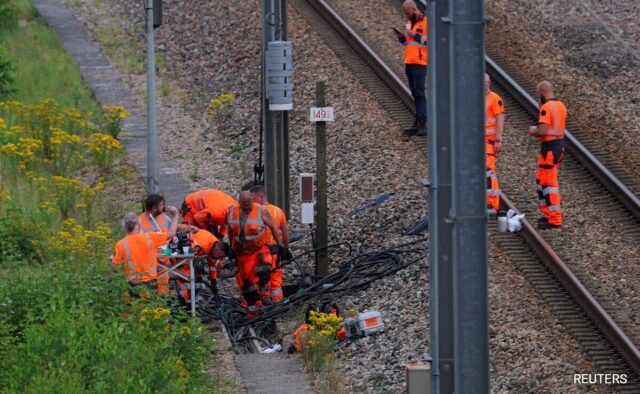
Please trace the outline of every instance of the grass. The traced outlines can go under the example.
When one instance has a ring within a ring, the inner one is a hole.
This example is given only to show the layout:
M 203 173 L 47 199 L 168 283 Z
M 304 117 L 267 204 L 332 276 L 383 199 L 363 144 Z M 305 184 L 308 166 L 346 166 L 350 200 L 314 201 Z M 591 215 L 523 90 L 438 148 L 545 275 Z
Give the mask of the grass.
M 50 30 L 43 22 L 30 2 L 23 0 L 14 0 L 20 21 L 18 27 L 0 32 L 0 39 L 4 44 L 17 70 L 15 87 L 17 91 L 12 98 L 28 103 L 36 103 L 48 98 L 52 98 L 65 107 L 73 107 L 85 111 L 97 111 L 98 107 L 93 99 L 91 91 L 82 81 L 79 71 L 68 54 L 64 51 L 58 35 Z
M 9 393 L 54 392 L 193 392 L 197 393 L 216 392 L 209 376 L 202 370 L 216 343 L 199 321 L 191 318 L 166 300 L 150 296 L 148 300 L 132 295 L 122 274 L 113 274 L 107 258 L 121 233 L 114 223 L 125 209 L 140 210 L 136 203 L 142 189 L 140 179 L 123 160 L 121 146 L 111 135 L 99 132 L 106 130 L 105 117 L 56 35 L 48 29 L 27 0 L 12 0 L 21 23 L 0 31 L 0 43 L 5 46 L 16 68 L 13 102 L 0 102 L 0 255 L 0 372 L 0 391 Z M 107 150 L 117 153 L 111 159 L 97 159 Z M 71 201 L 65 216 L 62 202 Z

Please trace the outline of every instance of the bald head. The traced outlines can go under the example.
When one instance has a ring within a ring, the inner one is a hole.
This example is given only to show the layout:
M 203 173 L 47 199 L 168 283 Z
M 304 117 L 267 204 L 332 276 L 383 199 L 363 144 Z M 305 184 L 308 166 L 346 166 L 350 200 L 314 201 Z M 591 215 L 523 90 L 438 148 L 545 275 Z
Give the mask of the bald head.
M 240 192 L 239 199 L 239 204 L 242 210 L 246 212 L 251 211 L 253 202 L 253 196 L 251 192 L 247 190 Z
M 416 3 L 412 0 L 405 0 L 402 5 L 402 10 L 405 16 L 409 19 L 413 20 L 417 18 L 420 14 L 420 10 L 417 8 Z
M 549 99 L 554 98 L 554 89 L 552 84 L 548 81 L 541 81 L 537 86 L 537 91 L 540 96 L 546 98 L 544 99 Z
M 485 94 L 487 94 L 488 93 L 490 89 L 491 81 L 489 76 L 486 72 L 484 75 L 485 87 Z

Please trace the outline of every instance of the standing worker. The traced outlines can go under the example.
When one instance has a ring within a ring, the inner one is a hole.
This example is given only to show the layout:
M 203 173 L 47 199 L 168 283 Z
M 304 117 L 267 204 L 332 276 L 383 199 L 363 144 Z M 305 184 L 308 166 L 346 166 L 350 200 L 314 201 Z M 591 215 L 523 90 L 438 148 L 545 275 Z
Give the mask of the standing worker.
M 250 191 L 242 191 L 239 197 L 239 203 L 230 207 L 227 216 L 227 224 L 231 241 L 231 248 L 235 252 L 238 266 L 237 283 L 250 315 L 256 314 L 260 307 L 265 294 L 260 294 L 259 287 L 265 287 L 269 284 L 272 265 L 271 252 L 268 246 L 270 237 L 273 236 L 279 248 L 283 250 L 281 241 L 273 219 L 267 210 L 261 205 L 253 202 L 253 197 Z
M 486 159 L 487 201 L 488 207 L 496 211 L 499 209 L 499 186 L 496 169 L 496 160 L 502 149 L 502 144 L 505 116 L 504 102 L 500 96 L 494 92 L 490 90 L 491 81 L 489 75 L 485 73 L 485 109 L 486 115 L 485 124 L 486 146 Z
M 139 215 L 140 232 L 146 233 L 159 231 L 167 233 L 172 221 L 170 217 L 164 212 L 165 205 L 165 201 L 164 197 L 158 194 L 151 194 L 144 200 L 144 205 L 145 211 Z M 158 276 L 158 294 L 165 295 L 169 293 L 169 274 L 165 273 Z M 199 229 L 195 226 L 178 224 L 177 231 L 186 231 L 197 232 Z
M 112 270 L 117 273 L 118 270 L 116 266 L 121 265 L 124 271 L 127 275 L 127 281 L 134 287 L 142 283 L 151 290 L 157 290 L 157 251 L 158 247 L 164 245 L 175 236 L 178 223 L 178 210 L 174 207 L 169 205 L 168 209 L 171 219 L 171 223 L 166 233 L 161 231 L 155 231 L 147 233 L 141 232 L 138 217 L 135 213 L 130 212 L 125 215 L 122 223 L 127 235 L 116 244 L 115 251 L 112 261 Z
M 405 71 L 409 84 L 412 96 L 414 97 L 416 117 L 413 126 L 408 128 L 404 129 L 404 133 L 411 136 L 426 136 L 427 107 L 427 103 L 425 91 L 425 86 L 427 71 L 427 17 L 417 7 L 414 1 L 410 0 L 405 0 L 402 5 L 402 11 L 408 20 L 404 32 L 398 29 L 394 28 L 398 40 L 405 45 L 404 50 L 404 55 Z
M 222 191 L 214 189 L 205 189 L 187 195 L 182 205 L 183 222 L 189 224 L 195 224 L 200 228 L 208 230 L 221 239 L 226 234 L 226 230 L 225 226 L 227 209 L 231 206 L 238 203 L 235 199 Z
M 275 227 L 278 229 L 280 238 L 285 249 L 283 255 L 289 260 L 290 254 L 288 250 L 289 242 L 289 234 L 286 216 L 280 207 L 270 204 L 267 200 L 265 187 L 261 185 L 257 185 L 249 189 L 253 197 L 253 202 L 260 204 L 269 212 L 274 221 Z M 272 302 L 281 302 L 284 298 L 282 289 L 283 275 L 282 269 L 278 267 L 280 252 L 274 237 L 271 234 L 269 244 L 272 255 L 272 269 L 270 283 L 269 282 L 270 298 Z
M 558 185 L 558 170 L 565 153 L 566 144 L 564 135 L 567 112 L 565 105 L 555 97 L 553 86 L 549 81 L 542 81 L 537 86 L 537 92 L 539 96 L 540 111 L 538 125 L 529 127 L 529 134 L 538 138 L 541 143 L 541 148 L 538 158 L 538 166 L 536 179 L 539 203 L 540 208 L 544 216 L 538 222 L 538 229 L 560 228 L 562 223 L 561 200 Z

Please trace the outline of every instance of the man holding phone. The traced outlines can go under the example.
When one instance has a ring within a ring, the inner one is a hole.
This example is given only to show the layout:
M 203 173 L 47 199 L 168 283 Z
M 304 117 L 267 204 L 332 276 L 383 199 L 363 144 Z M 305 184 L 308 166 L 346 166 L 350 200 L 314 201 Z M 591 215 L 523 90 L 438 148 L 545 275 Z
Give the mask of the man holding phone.
M 413 98 L 414 98 L 416 117 L 413 126 L 408 128 L 404 129 L 404 133 L 410 136 L 426 136 L 427 106 L 425 87 L 427 68 L 427 17 L 417 7 L 414 1 L 410 0 L 405 0 L 402 5 L 402 11 L 408 20 L 406 24 L 404 32 L 394 28 L 393 29 L 400 43 L 405 44 L 404 55 L 405 71 Z

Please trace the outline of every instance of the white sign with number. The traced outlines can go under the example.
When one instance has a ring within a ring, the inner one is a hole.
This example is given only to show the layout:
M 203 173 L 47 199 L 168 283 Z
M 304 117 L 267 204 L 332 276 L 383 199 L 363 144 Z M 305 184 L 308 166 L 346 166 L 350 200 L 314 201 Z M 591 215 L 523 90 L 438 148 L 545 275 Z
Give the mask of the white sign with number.
M 311 107 L 310 110 L 310 122 L 330 122 L 334 121 L 334 113 L 332 107 Z

